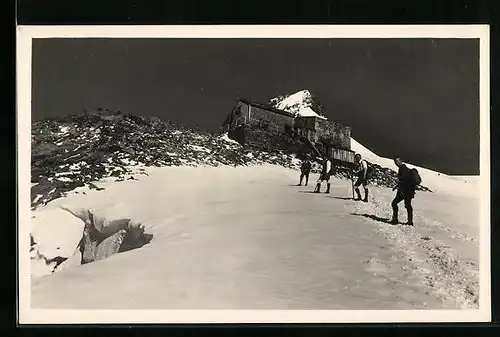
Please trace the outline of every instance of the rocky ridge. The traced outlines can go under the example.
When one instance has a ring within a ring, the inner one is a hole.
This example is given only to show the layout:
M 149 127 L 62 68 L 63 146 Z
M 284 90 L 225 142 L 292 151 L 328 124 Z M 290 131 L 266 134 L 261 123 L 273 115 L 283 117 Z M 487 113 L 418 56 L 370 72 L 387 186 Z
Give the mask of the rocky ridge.
M 91 188 L 98 188 L 92 183 L 103 178 L 111 177 L 119 181 L 133 178 L 139 174 L 144 174 L 140 167 L 155 166 L 189 166 L 206 165 L 210 166 L 229 165 L 252 165 L 266 163 L 280 165 L 293 169 L 299 164 L 294 156 L 281 151 L 269 152 L 257 152 L 246 149 L 222 135 L 198 132 L 154 118 L 136 116 L 126 113 L 103 110 L 68 116 L 63 118 L 39 121 L 32 124 L 31 140 L 32 152 L 31 183 L 32 207 L 40 205 L 62 196 L 67 192 L 85 185 Z

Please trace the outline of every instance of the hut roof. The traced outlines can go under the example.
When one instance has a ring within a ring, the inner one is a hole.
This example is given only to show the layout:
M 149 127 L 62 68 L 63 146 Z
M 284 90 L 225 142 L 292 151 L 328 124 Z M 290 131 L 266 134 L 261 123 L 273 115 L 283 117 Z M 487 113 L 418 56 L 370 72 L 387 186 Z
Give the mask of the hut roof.
M 270 105 L 257 102 L 241 98 L 237 100 L 240 102 L 253 106 L 282 115 L 289 117 L 295 117 L 295 115 L 289 112 L 282 110 L 276 108 Z

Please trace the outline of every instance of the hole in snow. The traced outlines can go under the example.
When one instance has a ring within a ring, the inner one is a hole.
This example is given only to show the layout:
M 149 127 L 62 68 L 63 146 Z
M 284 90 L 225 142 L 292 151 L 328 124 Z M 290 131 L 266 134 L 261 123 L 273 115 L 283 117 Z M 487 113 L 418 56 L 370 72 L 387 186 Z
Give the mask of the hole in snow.
M 82 240 L 79 245 L 81 254 L 81 264 L 85 264 L 104 259 L 115 254 L 139 248 L 149 243 L 154 236 L 145 232 L 144 226 L 129 219 L 117 219 L 119 220 L 101 218 L 102 223 L 109 225 L 99 226 L 92 213 L 88 211 L 89 217 L 86 221 L 83 233 Z

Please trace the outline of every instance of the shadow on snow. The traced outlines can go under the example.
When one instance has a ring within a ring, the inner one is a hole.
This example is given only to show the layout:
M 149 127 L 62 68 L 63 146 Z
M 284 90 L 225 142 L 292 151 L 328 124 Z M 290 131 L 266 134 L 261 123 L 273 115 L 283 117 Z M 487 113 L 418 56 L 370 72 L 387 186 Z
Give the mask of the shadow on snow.
M 353 215 L 367 218 L 375 221 L 384 223 L 392 225 L 396 225 L 391 223 L 391 219 L 385 218 L 380 217 L 375 215 L 369 214 L 365 214 L 351 213 L 351 215 Z

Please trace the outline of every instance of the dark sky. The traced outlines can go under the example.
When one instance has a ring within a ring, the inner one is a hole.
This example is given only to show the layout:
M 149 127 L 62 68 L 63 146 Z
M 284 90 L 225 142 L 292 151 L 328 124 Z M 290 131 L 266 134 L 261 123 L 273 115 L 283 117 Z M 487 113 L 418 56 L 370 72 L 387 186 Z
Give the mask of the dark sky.
M 401 155 L 406 161 L 451 174 L 479 174 L 479 57 L 478 40 L 450 39 L 35 39 L 33 43 L 33 120 L 65 115 L 87 109 L 106 108 L 146 116 L 157 116 L 176 123 L 192 126 L 199 124 L 202 129 L 217 130 L 238 97 L 264 102 L 277 95 L 307 89 L 325 106 L 329 118 L 351 125 L 353 138 L 383 156 Z

